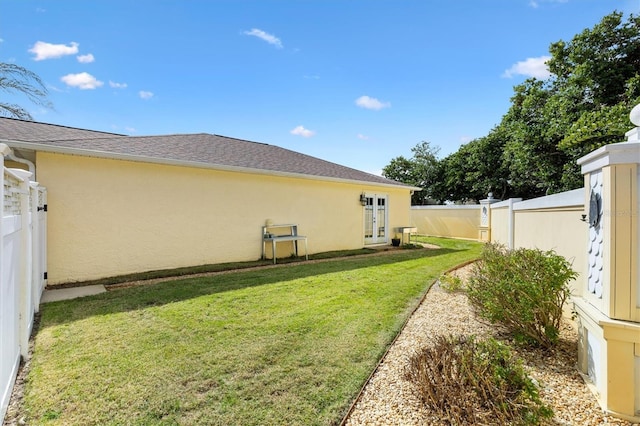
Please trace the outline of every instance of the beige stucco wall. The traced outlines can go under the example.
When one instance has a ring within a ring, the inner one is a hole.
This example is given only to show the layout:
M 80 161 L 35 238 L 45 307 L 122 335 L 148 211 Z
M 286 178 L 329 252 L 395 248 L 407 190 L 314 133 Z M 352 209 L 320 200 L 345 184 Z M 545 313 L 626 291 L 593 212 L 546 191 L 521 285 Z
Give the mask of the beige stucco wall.
M 584 273 L 587 261 L 587 250 L 588 228 L 587 224 L 580 220 L 584 210 L 584 189 L 580 189 L 529 200 L 511 199 L 491 205 L 491 241 L 513 248 L 536 248 L 542 250 L 553 250 L 572 263 L 572 268 L 579 273 L 578 278 L 570 283 L 574 294 L 578 294 L 584 283 Z
M 389 227 L 404 226 L 409 222 L 410 193 L 408 189 L 283 177 L 137 162 L 37 152 L 37 180 L 48 189 L 48 269 L 49 284 L 86 280 L 141 271 L 237 261 L 255 260 L 261 257 L 261 227 L 268 218 L 275 223 L 297 223 L 299 235 L 307 235 L 309 253 L 363 247 L 364 208 L 357 202 L 361 192 L 388 196 Z M 277 254 L 287 256 L 293 252 L 290 243 L 280 243 Z
M 412 226 L 416 227 L 419 234 L 457 238 L 474 239 L 478 239 L 480 222 L 480 206 L 457 206 L 411 206 L 411 220 Z
M 509 211 L 508 207 L 503 207 L 495 208 L 491 205 L 490 218 L 490 240 L 507 246 L 509 242 L 509 229 L 508 225 L 509 215 Z
M 514 239 L 515 247 L 537 248 L 543 250 L 553 250 L 558 254 L 564 257 L 572 264 L 572 268 L 580 274 L 575 281 L 569 282 L 574 295 L 585 285 L 585 275 L 587 259 L 587 253 L 588 225 L 580 220 L 581 216 L 584 212 L 583 206 L 571 206 L 560 209 L 530 210 L 515 211 L 515 226 Z

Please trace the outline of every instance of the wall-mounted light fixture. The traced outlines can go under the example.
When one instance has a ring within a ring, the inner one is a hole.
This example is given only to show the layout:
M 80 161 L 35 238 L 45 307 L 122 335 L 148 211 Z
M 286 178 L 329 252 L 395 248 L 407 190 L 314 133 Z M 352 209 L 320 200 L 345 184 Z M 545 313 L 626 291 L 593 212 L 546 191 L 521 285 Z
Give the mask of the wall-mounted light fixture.
M 360 196 L 359 201 L 362 206 L 366 206 L 367 204 L 367 198 L 365 193 L 363 191 Z

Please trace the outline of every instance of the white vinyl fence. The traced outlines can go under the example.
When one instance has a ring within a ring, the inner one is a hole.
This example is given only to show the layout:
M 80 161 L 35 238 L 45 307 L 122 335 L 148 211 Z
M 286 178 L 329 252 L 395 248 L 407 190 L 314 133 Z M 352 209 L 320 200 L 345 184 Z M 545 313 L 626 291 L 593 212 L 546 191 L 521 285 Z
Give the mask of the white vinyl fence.
M 28 344 L 33 324 L 34 315 L 38 310 L 41 295 L 46 283 L 46 189 L 29 180 L 31 172 L 17 169 L 9 169 L 3 166 L 2 183 L 0 187 L 0 194 L 3 201 L 0 205 L 0 384 L 0 418 L 4 419 L 20 362 L 21 358 L 28 356 Z M 3 157 L 10 153 L 6 145 L 0 144 L 0 164 L 4 164 Z

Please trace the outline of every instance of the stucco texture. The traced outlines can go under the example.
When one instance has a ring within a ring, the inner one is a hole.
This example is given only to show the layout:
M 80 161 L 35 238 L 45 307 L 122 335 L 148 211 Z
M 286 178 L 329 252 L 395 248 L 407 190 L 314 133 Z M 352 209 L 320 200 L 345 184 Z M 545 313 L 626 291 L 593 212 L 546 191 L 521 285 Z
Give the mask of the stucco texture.
M 417 233 L 427 235 L 446 236 L 451 238 L 478 239 L 480 223 L 480 207 L 454 206 L 450 208 L 443 206 L 428 207 L 422 206 L 414 206 L 411 210 L 412 225 L 417 227 Z
M 298 224 L 298 234 L 307 236 L 309 253 L 362 247 L 364 239 L 363 208 L 357 200 L 362 191 L 387 196 L 389 205 L 389 227 L 404 226 L 409 222 L 410 193 L 409 189 L 225 171 L 42 152 L 37 152 L 37 180 L 48 189 L 48 276 L 50 285 L 87 280 L 136 272 L 215 263 L 255 260 L 261 257 L 261 227 L 268 218 L 275 223 Z M 279 244 L 277 256 L 289 256 L 293 251 L 291 245 Z

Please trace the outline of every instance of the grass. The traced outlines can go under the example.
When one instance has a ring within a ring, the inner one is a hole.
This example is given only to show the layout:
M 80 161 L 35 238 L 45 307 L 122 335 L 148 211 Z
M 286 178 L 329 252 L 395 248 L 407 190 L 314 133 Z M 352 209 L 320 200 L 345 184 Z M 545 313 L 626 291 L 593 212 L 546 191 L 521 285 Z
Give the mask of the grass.
M 209 264 L 169 269 L 155 270 L 128 274 L 85 281 L 57 284 L 52 287 L 57 288 L 72 287 L 82 285 L 104 285 L 106 286 L 128 282 L 148 280 L 159 278 L 175 277 L 177 278 L 189 275 L 204 273 L 209 273 L 234 270 L 246 269 L 256 267 L 272 265 L 273 261 L 271 259 L 259 260 L 253 261 L 237 262 L 214 264 Z M 371 254 L 376 252 L 376 249 L 362 248 L 361 249 L 345 250 L 318 253 L 309 255 L 309 260 L 315 260 Z M 304 261 L 304 257 L 293 257 L 278 258 L 278 264 L 287 264 Z
M 24 407 L 28 425 L 149 425 L 162 424 L 257 425 L 326 425 L 339 423 L 372 370 L 434 279 L 451 267 L 479 256 L 481 244 L 465 241 L 429 238 L 424 240 L 442 247 L 434 250 L 399 250 L 380 256 L 343 258 L 319 263 L 298 263 L 275 269 L 239 271 L 235 273 L 118 290 L 88 298 L 44 304 L 24 396 Z

